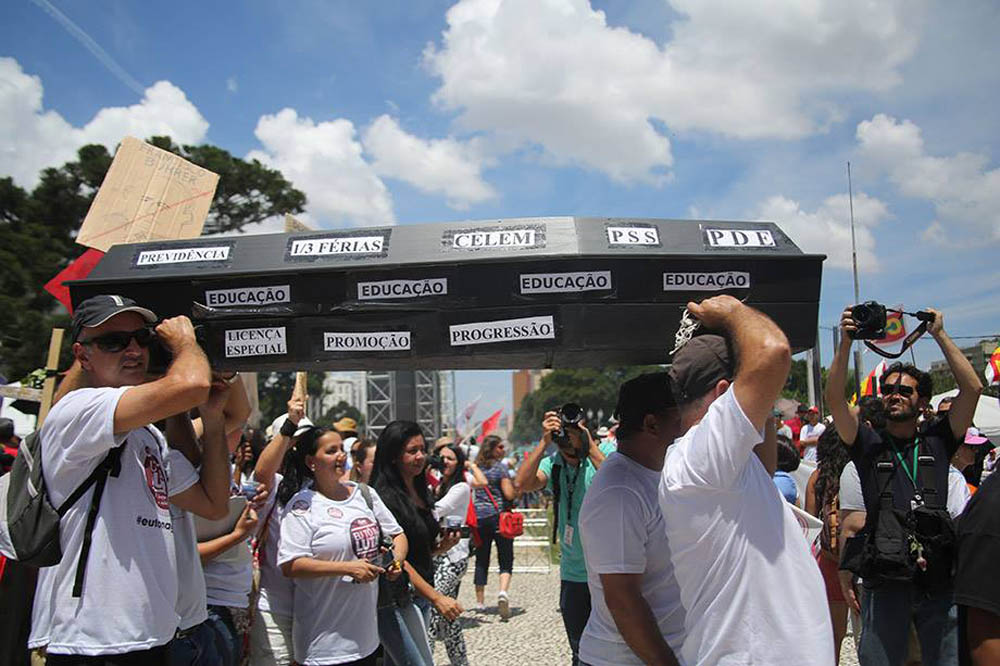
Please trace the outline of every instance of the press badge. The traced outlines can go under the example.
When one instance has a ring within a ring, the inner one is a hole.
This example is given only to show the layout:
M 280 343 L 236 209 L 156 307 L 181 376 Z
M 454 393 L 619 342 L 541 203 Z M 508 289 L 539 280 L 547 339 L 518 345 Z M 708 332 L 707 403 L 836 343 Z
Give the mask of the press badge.
M 573 525 L 566 525 L 564 533 L 563 544 L 566 546 L 572 546 L 574 531 Z

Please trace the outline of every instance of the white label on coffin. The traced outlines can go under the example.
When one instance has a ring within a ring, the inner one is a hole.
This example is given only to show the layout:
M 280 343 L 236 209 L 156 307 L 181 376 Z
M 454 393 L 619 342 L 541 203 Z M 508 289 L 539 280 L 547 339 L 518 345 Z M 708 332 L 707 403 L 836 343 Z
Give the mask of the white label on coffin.
M 290 303 L 290 285 L 271 285 L 269 286 L 251 287 L 215 290 L 206 290 L 205 294 L 206 304 L 211 307 L 228 307 L 246 305 L 264 305 Z
M 381 236 L 360 236 L 356 237 L 327 237 L 293 240 L 290 251 L 290 257 L 362 254 L 368 254 L 382 252 L 384 247 L 385 238 Z
M 409 331 L 374 331 L 370 332 L 324 332 L 324 351 L 332 352 L 351 351 L 394 351 L 409 350 L 411 346 L 411 335 Z
M 663 273 L 663 291 L 713 291 L 731 288 L 750 288 L 750 274 L 746 272 L 729 271 L 714 273 Z
M 450 344 L 454 346 L 495 343 L 499 342 L 538 339 L 555 339 L 553 316 L 532 317 L 455 325 L 449 326 Z
M 223 261 L 229 258 L 230 245 L 224 246 L 177 248 L 158 250 L 150 250 L 140 252 L 136 261 L 136 266 L 146 266 L 166 264 L 213 261 Z
M 705 231 L 708 242 L 711 247 L 775 247 L 776 243 L 770 230 L 744 230 L 722 229 L 706 229 Z
M 397 298 L 411 298 L 446 295 L 448 291 L 448 278 L 429 278 L 421 280 L 396 280 L 358 283 L 358 300 L 392 299 Z
M 536 246 L 536 229 L 506 229 L 493 231 L 473 231 L 457 233 L 452 237 L 452 248 L 457 249 L 513 248 L 528 248 Z
M 558 293 L 603 290 L 608 290 L 612 288 L 610 271 L 550 273 L 536 274 L 523 274 L 519 276 L 520 294 L 526 294 Z
M 610 226 L 606 228 L 609 245 L 628 245 L 651 246 L 659 245 L 660 241 L 657 228 L 653 227 L 618 227 Z
M 283 355 L 287 353 L 286 342 L 286 327 L 280 327 L 235 329 L 225 331 L 225 357 L 230 358 L 252 356 Z

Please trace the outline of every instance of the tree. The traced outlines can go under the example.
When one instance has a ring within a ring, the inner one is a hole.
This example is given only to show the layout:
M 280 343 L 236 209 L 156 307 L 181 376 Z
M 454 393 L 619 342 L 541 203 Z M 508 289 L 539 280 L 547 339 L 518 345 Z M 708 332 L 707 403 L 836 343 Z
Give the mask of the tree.
M 576 402 L 586 411 L 591 411 L 596 417 L 587 424 L 594 430 L 602 424 L 595 423 L 597 412 L 603 412 L 604 421 L 611 417 L 617 403 L 618 391 L 621 384 L 643 373 L 662 371 L 662 366 L 618 366 L 599 368 L 559 369 L 553 371 L 542 379 L 537 390 L 527 395 L 516 413 L 513 428 L 510 434 L 511 441 L 521 444 L 537 441 L 541 433 L 541 422 L 546 411 L 557 409 L 567 402 Z
M 328 410 L 319 421 L 325 425 L 329 424 L 331 425 L 343 418 L 352 418 L 357 424 L 359 433 L 364 431 L 365 416 L 358 408 L 342 400 Z
M 14 381 L 44 363 L 50 330 L 56 326 L 68 327 L 69 318 L 63 307 L 43 289 L 44 284 L 86 250 L 73 240 L 112 161 L 112 156 L 103 145 L 88 145 L 79 149 L 77 160 L 42 171 L 39 184 L 29 193 L 8 178 L 0 178 L 0 266 L 0 373 Z M 215 146 L 177 146 L 167 137 L 153 137 L 150 142 L 220 174 L 220 180 L 204 232 L 232 231 L 277 214 L 302 212 L 305 201 L 304 194 L 292 187 L 279 171 L 267 168 L 258 162 L 242 160 Z M 65 367 L 70 363 L 67 343 L 59 367 Z
M 295 372 L 274 372 L 270 373 L 258 373 L 258 393 L 259 407 L 261 414 L 261 423 L 265 426 L 269 424 L 280 415 L 287 413 L 287 402 L 291 397 L 295 384 Z M 323 387 L 324 373 L 310 372 L 307 376 L 307 391 L 309 399 L 306 409 L 306 413 L 310 420 L 318 425 L 322 422 L 318 417 L 320 400 L 324 392 Z

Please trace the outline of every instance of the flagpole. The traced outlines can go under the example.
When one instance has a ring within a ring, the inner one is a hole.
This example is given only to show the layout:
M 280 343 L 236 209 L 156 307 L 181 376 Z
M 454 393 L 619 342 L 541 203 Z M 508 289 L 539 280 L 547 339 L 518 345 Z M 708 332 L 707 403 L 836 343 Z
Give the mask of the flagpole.
M 858 270 L 857 267 L 857 257 L 855 233 L 855 227 L 853 207 L 853 196 L 850 161 L 847 161 L 847 172 L 849 191 L 849 200 L 852 247 L 852 257 L 854 288 L 854 304 L 860 303 Z M 861 354 L 856 340 L 852 344 L 854 350 L 855 382 L 856 394 L 860 397 Z

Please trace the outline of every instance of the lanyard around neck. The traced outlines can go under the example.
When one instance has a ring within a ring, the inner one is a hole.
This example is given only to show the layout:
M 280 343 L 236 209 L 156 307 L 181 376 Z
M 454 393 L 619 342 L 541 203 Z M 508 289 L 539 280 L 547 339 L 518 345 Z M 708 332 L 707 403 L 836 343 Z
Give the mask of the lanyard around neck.
M 902 453 L 897 447 L 894 440 L 890 435 L 890 440 L 895 455 L 907 476 L 916 489 L 916 484 L 918 465 L 919 441 L 919 437 L 914 440 L 913 447 L 913 459 L 912 470 L 908 467 L 905 459 Z

